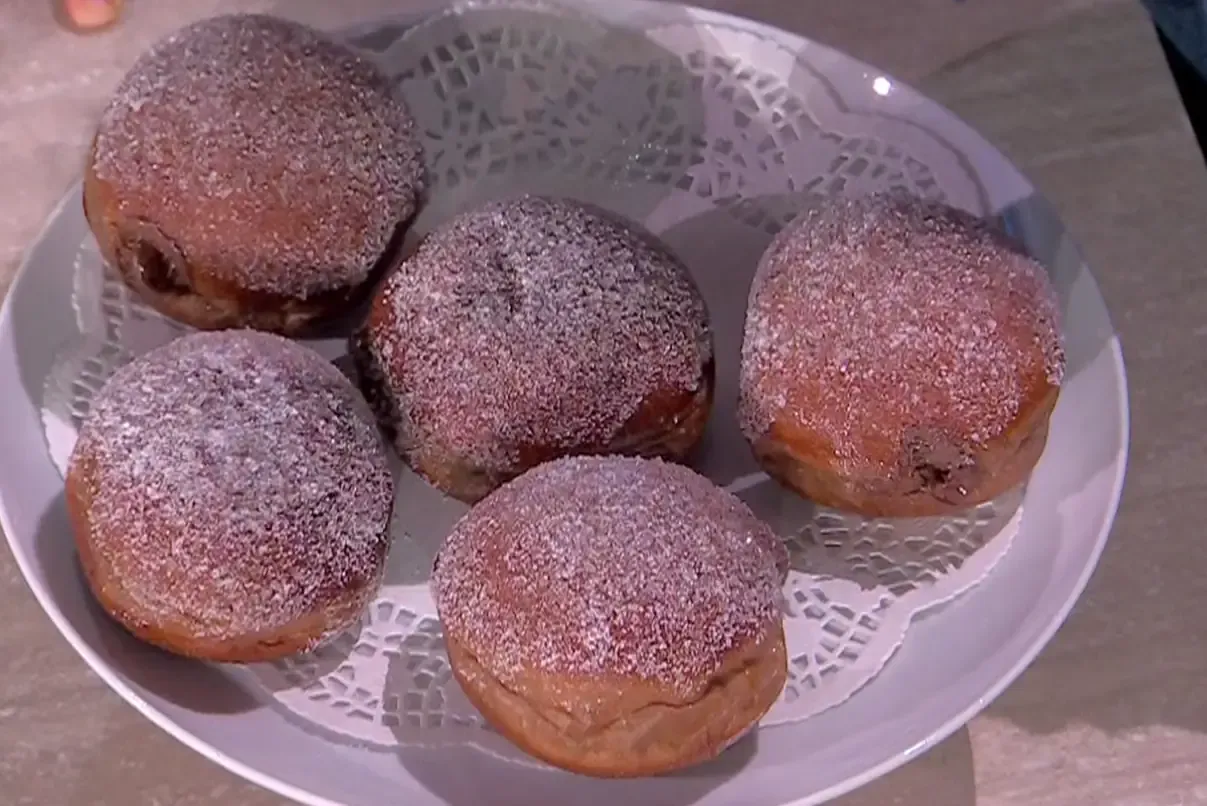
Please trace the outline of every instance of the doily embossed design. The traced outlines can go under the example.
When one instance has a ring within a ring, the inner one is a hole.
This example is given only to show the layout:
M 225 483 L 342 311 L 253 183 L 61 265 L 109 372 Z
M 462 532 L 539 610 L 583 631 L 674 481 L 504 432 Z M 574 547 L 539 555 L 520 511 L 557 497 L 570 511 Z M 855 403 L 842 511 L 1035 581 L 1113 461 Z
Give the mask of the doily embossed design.
M 986 213 L 976 180 L 945 145 L 917 126 L 877 121 L 846 107 L 815 69 L 761 28 L 673 23 L 637 32 L 532 0 L 478 0 L 408 29 L 383 23 L 381 33 L 362 36 L 415 112 L 426 150 L 432 192 L 415 228 L 421 233 L 456 210 L 501 195 L 529 191 L 576 196 L 616 210 L 660 232 L 696 274 L 713 316 L 718 348 L 718 401 L 700 470 L 739 495 L 786 539 L 793 563 L 785 590 L 785 626 L 790 658 L 789 682 L 763 727 L 805 719 L 847 699 L 876 675 L 904 640 L 913 617 L 944 604 L 980 581 L 1006 552 L 1017 528 L 1021 491 L 958 518 L 887 521 L 819 510 L 780 489 L 757 470 L 733 422 L 737 351 L 745 305 L 745 286 L 758 254 L 795 212 L 822 197 L 898 188 Z M 533 763 L 487 726 L 453 680 L 426 577 L 439 542 L 466 508 L 440 495 L 400 466 L 391 558 L 382 590 L 357 627 L 312 654 L 252 667 L 255 680 L 273 704 L 337 741 L 387 748 L 408 744 L 471 744 L 516 763 Z M 84 231 L 73 269 L 78 338 L 62 348 L 44 388 L 43 421 L 51 455 L 62 470 L 92 396 L 120 364 L 186 331 L 141 304 L 102 261 L 91 238 Z M 343 344 L 327 342 L 312 345 L 335 360 Z

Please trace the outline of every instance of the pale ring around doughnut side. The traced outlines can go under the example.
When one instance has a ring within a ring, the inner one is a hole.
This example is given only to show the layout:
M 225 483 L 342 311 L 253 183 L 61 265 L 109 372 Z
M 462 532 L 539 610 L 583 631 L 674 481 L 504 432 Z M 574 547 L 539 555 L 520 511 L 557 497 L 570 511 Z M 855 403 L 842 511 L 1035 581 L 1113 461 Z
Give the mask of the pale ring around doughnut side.
M 576 680 L 533 672 L 524 677 L 522 684 L 510 689 L 494 678 L 453 635 L 445 638 L 453 673 L 469 700 L 501 734 L 528 753 L 555 766 L 586 775 L 609 778 L 638 777 L 664 773 L 701 763 L 718 755 L 748 732 L 775 703 L 787 679 L 786 654 L 782 624 L 776 621 L 759 636 L 732 650 L 697 699 L 686 701 L 654 685 L 637 680 Z M 606 697 L 613 707 L 600 713 L 581 706 Z

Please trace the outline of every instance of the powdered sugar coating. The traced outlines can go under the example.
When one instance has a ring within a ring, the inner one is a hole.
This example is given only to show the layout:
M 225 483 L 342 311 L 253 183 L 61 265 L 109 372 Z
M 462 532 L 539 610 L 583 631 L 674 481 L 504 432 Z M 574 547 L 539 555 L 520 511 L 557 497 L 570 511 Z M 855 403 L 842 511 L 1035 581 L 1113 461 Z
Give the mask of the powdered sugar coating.
M 587 445 L 606 446 L 652 394 L 692 396 L 703 387 L 713 353 L 706 306 L 685 267 L 651 236 L 601 210 L 574 201 L 528 196 L 493 203 L 459 216 L 430 235 L 387 282 L 371 314 L 368 345 L 383 373 L 402 425 L 404 447 L 452 454 L 484 471 L 501 472 L 514 465 L 525 445 L 570 450 Z
M 894 193 L 851 199 L 832 199 L 803 214 L 778 236 L 761 261 L 752 287 L 742 352 L 740 419 L 745 436 L 754 442 L 781 418 L 820 437 L 832 447 L 838 466 L 847 472 L 886 472 L 882 458 L 900 451 L 907 432 L 936 433 L 957 444 L 981 447 L 1011 425 L 1023 402 L 1039 387 L 1059 385 L 1065 368 L 1056 300 L 1044 268 L 981 219 L 943 204 Z
M 187 335 L 120 368 L 95 398 L 72 455 L 69 479 L 84 461 L 91 465 L 91 547 L 142 614 L 189 624 L 194 635 L 221 640 L 279 629 L 378 578 L 385 559 L 393 486 L 386 450 L 367 404 L 338 370 L 312 351 L 276 336 L 243 330 Z
M 738 499 L 687 468 L 658 460 L 618 457 L 570 457 L 542 465 L 492 493 L 459 522 L 442 547 L 433 576 L 433 588 L 444 629 L 506 686 L 528 670 L 576 678 L 622 677 L 649 681 L 689 698 L 703 689 L 731 650 L 766 632 L 779 616 L 782 543 Z
M 240 14 L 214 17 L 183 28 L 146 52 L 121 82 L 97 129 L 93 167 L 96 177 L 112 186 L 123 216 L 151 221 L 195 264 L 240 288 L 301 298 L 365 281 L 397 227 L 413 217 L 424 187 L 424 170 L 411 116 L 386 79 L 368 60 L 316 31 L 296 23 L 260 15 Z

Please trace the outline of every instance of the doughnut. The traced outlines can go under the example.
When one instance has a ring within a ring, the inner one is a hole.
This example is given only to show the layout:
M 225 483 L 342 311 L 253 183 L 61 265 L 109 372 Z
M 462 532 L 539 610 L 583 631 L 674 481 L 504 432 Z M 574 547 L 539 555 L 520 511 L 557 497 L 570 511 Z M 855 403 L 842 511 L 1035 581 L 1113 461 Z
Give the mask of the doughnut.
M 736 498 L 684 466 L 653 458 L 576 456 L 545 463 L 500 487 L 471 510 L 454 528 L 437 555 L 432 584 L 452 671 L 467 697 L 494 728 L 528 754 L 558 767 L 597 777 L 631 777 L 658 774 L 711 759 L 749 731 L 776 701 L 786 680 L 787 664 L 779 597 L 788 562 L 783 543 Z
M 261 15 L 237 14 L 201 20 L 162 40 L 139 59 L 120 84 L 99 122 L 86 171 L 83 195 L 85 214 L 105 259 L 144 301 L 168 317 L 200 329 L 251 328 L 293 335 L 316 332 L 366 303 L 377 280 L 398 258 L 406 228 L 416 214 L 426 185 L 422 156 L 411 115 L 379 70 L 352 50 L 300 24 Z
M 1024 483 L 1042 455 L 1065 366 L 1056 298 L 1044 268 L 988 222 L 944 204 L 895 193 L 826 201 L 803 213 L 775 238 L 758 266 L 750 294 L 742 350 L 738 409 L 741 429 L 767 474 L 819 505 L 872 516 L 925 517 L 961 512 L 997 497 Z
M 603 210 L 569 200 L 526 196 L 494 202 L 460 215 L 422 240 L 414 254 L 389 276 L 372 303 L 366 325 L 351 338 L 350 349 L 364 391 L 404 460 L 438 489 L 470 504 L 533 466 L 564 455 L 614 453 L 683 459 L 701 439 L 711 408 L 714 379 L 712 340 L 705 303 L 683 264 L 649 234 Z
M 313 649 L 355 622 L 376 591 L 384 569 L 393 496 L 389 452 L 367 404 L 341 372 L 317 354 L 277 335 L 244 330 L 189 334 L 120 367 L 93 400 L 69 461 L 65 496 L 80 561 L 90 589 L 105 611 L 137 638 L 182 656 L 221 662 L 259 662 Z

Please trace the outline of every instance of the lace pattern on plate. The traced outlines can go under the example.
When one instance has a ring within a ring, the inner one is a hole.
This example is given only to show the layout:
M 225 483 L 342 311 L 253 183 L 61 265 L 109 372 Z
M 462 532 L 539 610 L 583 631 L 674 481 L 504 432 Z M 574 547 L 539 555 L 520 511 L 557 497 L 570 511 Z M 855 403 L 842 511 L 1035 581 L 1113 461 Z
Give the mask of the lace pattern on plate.
M 805 719 L 846 700 L 877 674 L 904 640 L 911 620 L 977 584 L 1005 554 L 1017 529 L 1021 492 L 956 518 L 887 521 L 822 511 L 781 490 L 757 470 L 733 422 L 737 356 L 749 279 L 758 255 L 794 212 L 819 197 L 899 188 L 987 213 L 979 184 L 953 150 L 918 125 L 850 110 L 820 69 L 760 28 L 672 20 L 637 32 L 538 2 L 513 1 L 466 4 L 402 33 L 357 37 L 394 79 L 421 124 L 432 186 L 430 202 L 415 226 L 421 232 L 456 210 L 496 196 L 527 191 L 576 196 L 623 212 L 661 234 L 691 267 L 709 304 L 718 346 L 718 402 L 699 469 L 743 498 L 785 536 L 793 567 L 785 589 L 789 682 L 762 727 Z M 255 678 L 279 708 L 335 740 L 386 748 L 403 744 L 469 743 L 518 763 L 533 763 L 488 728 L 452 679 L 426 577 L 439 542 L 464 510 L 400 467 L 393 548 L 384 586 L 358 626 L 316 653 L 254 668 Z M 135 356 L 186 331 L 144 306 L 106 269 L 90 236 L 83 238 L 73 268 L 78 337 L 62 349 L 45 384 L 43 420 L 51 456 L 62 470 L 92 396 L 115 369 Z M 314 343 L 330 359 L 340 357 L 340 343 Z

